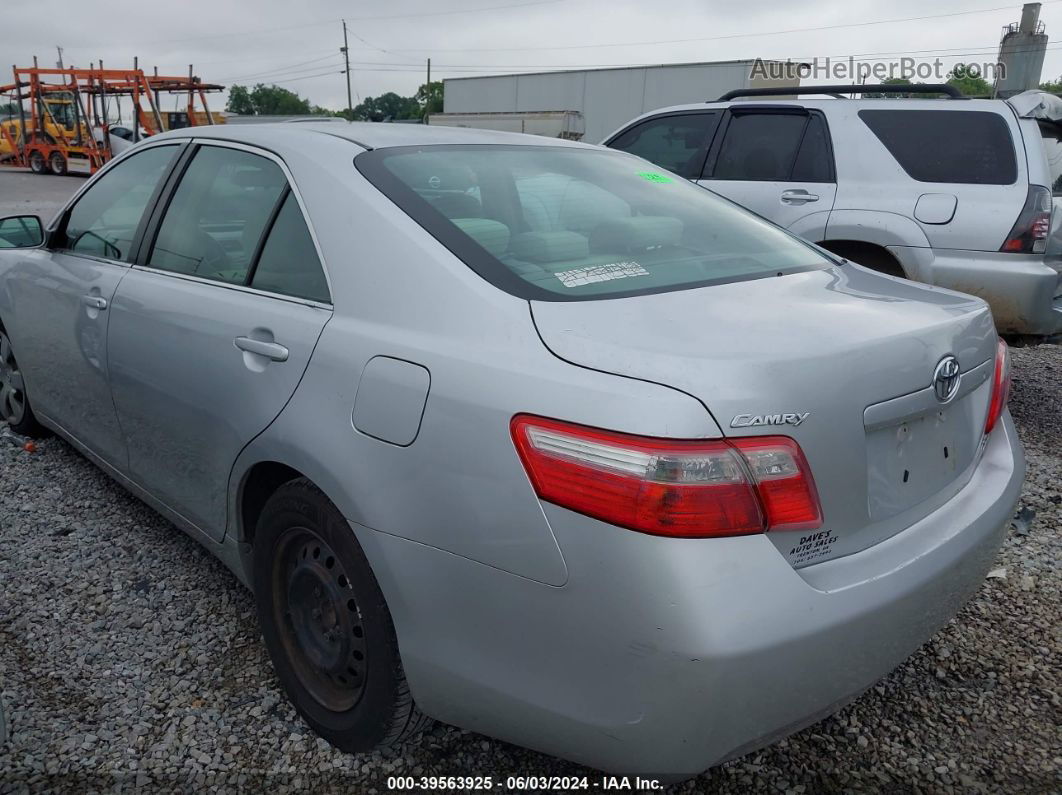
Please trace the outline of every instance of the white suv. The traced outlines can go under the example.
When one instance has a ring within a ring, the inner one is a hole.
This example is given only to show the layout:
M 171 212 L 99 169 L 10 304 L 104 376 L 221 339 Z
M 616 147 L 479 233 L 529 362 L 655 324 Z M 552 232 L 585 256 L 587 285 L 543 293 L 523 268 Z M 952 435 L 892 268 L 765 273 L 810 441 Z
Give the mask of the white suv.
M 845 99 L 841 94 L 869 92 L 866 86 L 815 86 L 785 90 L 794 94 L 832 94 L 834 98 L 764 99 L 772 89 L 744 89 L 727 93 L 717 101 L 655 110 L 632 121 L 602 142 L 607 146 L 631 152 L 727 197 L 839 255 L 876 270 L 977 295 L 990 303 L 1000 333 L 1053 334 L 1062 333 L 1062 212 L 1052 211 L 1062 200 L 1062 99 L 1033 90 L 1005 100 L 964 99 L 952 86 L 904 87 L 904 91 L 944 94 L 949 98 Z

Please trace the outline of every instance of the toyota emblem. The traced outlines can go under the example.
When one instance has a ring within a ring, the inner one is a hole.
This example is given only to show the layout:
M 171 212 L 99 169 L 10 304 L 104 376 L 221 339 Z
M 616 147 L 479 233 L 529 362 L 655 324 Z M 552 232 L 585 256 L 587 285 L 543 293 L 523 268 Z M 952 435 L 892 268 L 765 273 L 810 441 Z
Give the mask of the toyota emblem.
M 958 390 L 960 379 L 960 367 L 956 357 L 949 355 L 941 359 L 935 369 L 933 377 L 933 386 L 936 397 L 942 403 L 946 403 L 954 398 Z

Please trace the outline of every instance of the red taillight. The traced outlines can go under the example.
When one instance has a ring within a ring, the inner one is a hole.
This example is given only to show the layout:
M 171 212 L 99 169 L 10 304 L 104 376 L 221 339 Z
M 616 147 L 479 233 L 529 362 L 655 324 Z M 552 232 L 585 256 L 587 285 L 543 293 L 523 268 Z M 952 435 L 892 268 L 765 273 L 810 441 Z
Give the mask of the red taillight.
M 985 427 L 985 434 L 990 433 L 999 420 L 1008 402 L 1011 386 L 1010 358 L 1008 346 L 1003 340 L 999 338 L 996 353 L 992 390 Z
M 618 433 L 527 415 L 517 415 L 511 422 L 512 439 L 539 498 L 610 523 L 649 534 L 688 538 L 743 535 L 783 529 L 806 529 L 821 526 L 821 509 L 808 465 L 796 442 L 786 437 L 750 437 L 732 440 L 689 441 L 651 438 Z
M 798 530 L 818 528 L 822 523 L 820 503 L 809 466 L 798 444 L 787 436 L 733 438 L 730 442 L 742 453 L 754 481 L 766 513 L 768 530 Z
M 1015 224 L 1001 248 L 1001 252 L 1026 253 L 1041 253 L 1045 252 L 1051 225 L 1051 214 L 1053 205 L 1051 192 L 1046 187 L 1031 185 L 1028 190 L 1026 202 Z

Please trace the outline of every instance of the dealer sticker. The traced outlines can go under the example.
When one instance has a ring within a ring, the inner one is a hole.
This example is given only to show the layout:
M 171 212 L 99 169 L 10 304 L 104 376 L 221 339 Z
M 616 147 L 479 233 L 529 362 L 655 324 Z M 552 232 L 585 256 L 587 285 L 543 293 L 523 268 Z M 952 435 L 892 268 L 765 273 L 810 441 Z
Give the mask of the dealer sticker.
M 636 262 L 621 262 L 558 272 L 554 274 L 565 287 L 572 288 L 594 283 L 645 275 L 649 275 L 649 272 Z
M 800 536 L 791 549 L 789 553 L 790 562 L 795 565 L 805 564 L 831 554 L 838 537 L 834 536 L 831 529 L 827 529 L 806 534 Z

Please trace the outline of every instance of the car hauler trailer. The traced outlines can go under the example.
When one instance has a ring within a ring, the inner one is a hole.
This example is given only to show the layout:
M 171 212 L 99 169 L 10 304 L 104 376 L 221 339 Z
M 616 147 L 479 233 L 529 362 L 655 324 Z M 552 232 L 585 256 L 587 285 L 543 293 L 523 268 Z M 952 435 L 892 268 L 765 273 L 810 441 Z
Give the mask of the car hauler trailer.
M 7 105 L 7 113 L 0 120 L 0 165 L 28 167 L 34 172 L 60 175 L 69 173 L 92 174 L 113 156 L 111 128 L 126 127 L 111 114 L 111 101 L 119 108 L 123 97 L 131 101 L 128 137 L 134 142 L 167 129 L 159 104 L 160 94 L 186 95 L 186 110 L 180 114 L 186 126 L 216 122 L 207 105 L 207 93 L 221 91 L 224 86 L 204 83 L 190 72 L 188 76 L 147 75 L 140 69 L 105 69 L 101 66 L 88 68 L 66 68 L 12 67 L 14 83 L 0 86 L 0 96 Z M 197 111 L 197 98 L 202 109 Z

